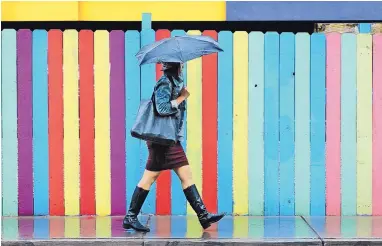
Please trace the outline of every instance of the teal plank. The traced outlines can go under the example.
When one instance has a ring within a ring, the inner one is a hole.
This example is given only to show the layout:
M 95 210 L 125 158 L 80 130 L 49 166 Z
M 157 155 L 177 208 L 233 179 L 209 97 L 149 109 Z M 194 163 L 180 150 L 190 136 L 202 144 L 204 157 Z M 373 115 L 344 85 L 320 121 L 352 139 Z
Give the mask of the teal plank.
M 229 31 L 223 31 L 218 33 L 218 40 L 221 46 L 225 51 L 218 53 L 218 175 L 218 211 L 232 214 L 233 210 L 233 183 L 232 162 L 233 158 L 232 154 L 233 148 L 233 144 L 232 140 L 233 134 L 233 59 L 233 34 Z
M 175 172 L 171 172 L 171 210 L 172 208 L 171 214 L 174 215 L 186 215 L 186 199 L 184 195 L 180 180 L 176 174 Z M 171 32 L 171 36 L 181 36 L 186 34 L 185 31 L 181 30 L 175 30 Z M 185 130 L 184 133 L 184 139 L 182 143 L 185 152 L 187 153 L 187 131 Z M 186 86 L 187 84 L 187 63 L 184 64 L 183 75 L 183 79 Z M 187 111 L 186 109 L 185 114 L 184 129 L 186 129 L 187 129 Z
M 18 218 L 16 217 L 3 217 L 1 223 L 2 223 L 1 232 L 2 232 L 1 237 L 2 240 L 7 240 L 14 241 L 19 239 L 19 232 L 18 228 L 19 228 Z
M 264 128 L 264 151 L 265 155 L 264 168 L 264 184 L 265 215 L 270 216 L 274 216 L 279 215 L 279 145 L 279 34 L 273 32 L 265 33 L 265 56 L 264 69 L 265 73 L 264 78 Z
M 342 35 L 341 44 L 341 211 L 342 215 L 356 215 L 356 196 L 356 173 L 357 131 L 357 123 L 356 119 L 357 109 L 357 87 L 356 83 L 357 51 L 357 43 L 355 34 L 348 33 Z
M 261 32 L 251 32 L 249 35 L 249 87 L 248 134 L 248 147 L 249 151 L 248 162 L 248 178 L 251 182 L 249 189 L 249 215 L 264 215 L 264 34 Z M 227 101 L 224 97 L 221 101 Z
M 126 199 L 127 209 L 128 209 L 134 190 L 140 179 L 141 174 L 139 166 L 140 162 L 140 142 L 138 139 L 131 137 L 130 131 L 135 121 L 140 103 L 140 68 L 137 60 L 135 56 L 140 48 L 140 33 L 137 31 L 127 31 L 125 35 L 125 98 L 126 96 L 125 105 L 126 114 L 125 112 L 126 136 Z
M 294 80 L 295 46 L 295 38 L 293 33 L 282 33 L 280 37 L 280 167 L 279 171 L 280 173 L 280 215 L 289 216 L 294 215 L 294 189 L 295 191 L 294 182 L 294 105 Z
M 149 99 L 151 98 L 156 81 L 156 75 L 155 64 L 150 64 L 141 66 L 141 100 Z M 155 214 L 156 210 L 156 184 L 154 183 L 151 188 L 148 196 L 143 206 L 142 212 L 146 213 Z M 146 29 L 141 31 L 141 48 L 144 46 L 155 42 L 155 31 L 151 29 Z M 140 152 L 140 171 L 142 175 L 144 171 L 148 157 L 148 151 L 146 143 L 143 141 L 141 141 Z
M 296 51 L 295 60 L 296 58 L 295 76 L 295 155 L 295 215 L 310 215 L 310 36 L 306 33 L 298 33 L 295 38 L 295 53 Z
M 310 206 L 312 216 L 325 216 L 325 186 L 326 182 L 325 177 L 325 115 L 326 93 L 326 44 L 325 46 L 326 39 L 324 34 L 314 33 L 311 37 L 311 83 L 310 81 L 311 88 L 310 92 L 311 100 L 311 113 L 310 117 L 311 123 L 311 178 L 310 182 L 311 186 L 310 199 L 311 199 Z
M 2 216 L 18 216 L 18 161 L 17 163 L 18 156 L 17 121 L 17 88 L 16 55 L 16 31 L 8 29 L 2 31 L 1 57 L 2 61 L 1 66 L 1 94 L 2 98 L 1 102 L 2 112 L 1 118 L 2 132 L 2 163 L 2 184 L 8 188 L 2 190 Z
M 358 23 L 359 33 L 371 33 L 372 30 L 371 23 L 360 23 L 359 25 Z
M 47 32 L 44 30 L 33 30 L 32 53 L 32 83 L 33 103 L 32 107 L 33 113 L 33 174 L 34 184 L 33 188 L 34 196 L 34 215 L 49 215 L 49 158 L 48 135 L 48 71 L 47 62 L 48 41 Z

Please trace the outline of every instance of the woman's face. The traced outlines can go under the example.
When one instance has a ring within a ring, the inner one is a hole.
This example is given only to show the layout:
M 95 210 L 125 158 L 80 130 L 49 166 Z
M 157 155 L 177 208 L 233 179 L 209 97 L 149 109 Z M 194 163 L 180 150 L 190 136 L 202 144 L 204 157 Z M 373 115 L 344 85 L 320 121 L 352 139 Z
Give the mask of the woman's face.
M 178 75 L 182 75 L 182 73 L 184 65 L 185 64 L 181 63 L 180 64 L 178 72 Z

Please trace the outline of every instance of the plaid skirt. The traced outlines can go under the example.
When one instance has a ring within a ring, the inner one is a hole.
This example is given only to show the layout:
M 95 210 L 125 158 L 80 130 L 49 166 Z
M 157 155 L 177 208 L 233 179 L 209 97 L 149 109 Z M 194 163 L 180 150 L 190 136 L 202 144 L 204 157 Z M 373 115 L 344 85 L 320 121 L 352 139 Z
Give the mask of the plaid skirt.
M 165 146 L 157 144 L 150 142 L 146 142 L 148 148 L 149 154 L 148 161 L 147 159 L 146 169 L 150 171 L 158 171 L 169 170 L 183 166 L 189 165 L 188 160 L 182 146 L 179 141 L 176 145 L 170 146 Z

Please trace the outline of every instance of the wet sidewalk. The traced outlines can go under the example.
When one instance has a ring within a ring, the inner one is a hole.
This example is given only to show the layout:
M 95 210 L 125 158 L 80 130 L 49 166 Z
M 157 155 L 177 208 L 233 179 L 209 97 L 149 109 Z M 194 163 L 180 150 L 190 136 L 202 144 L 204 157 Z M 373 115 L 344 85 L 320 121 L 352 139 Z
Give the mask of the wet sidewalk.
M 151 228 L 151 232 L 146 234 L 137 233 L 133 231 L 126 231 L 121 228 L 123 217 L 119 216 L 113 217 L 97 217 L 83 216 L 81 217 L 2 217 L 2 245 L 114 245 L 231 245 L 352 245 L 382 245 L 382 216 L 366 217 L 251 217 L 240 216 L 224 218 L 219 224 L 211 227 L 207 231 L 202 230 L 195 216 L 141 216 L 141 221 L 145 223 Z

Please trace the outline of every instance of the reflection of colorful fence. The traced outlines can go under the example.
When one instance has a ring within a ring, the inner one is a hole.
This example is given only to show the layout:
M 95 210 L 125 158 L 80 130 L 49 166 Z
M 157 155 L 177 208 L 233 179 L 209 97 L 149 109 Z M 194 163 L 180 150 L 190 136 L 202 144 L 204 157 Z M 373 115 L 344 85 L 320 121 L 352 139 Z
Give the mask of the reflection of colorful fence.
M 329 215 L 382 214 L 382 200 L 378 190 L 382 189 L 382 154 L 378 150 L 382 144 L 382 41 L 382 35 L 325 34 L 260 33 L 204 31 L 202 35 L 210 35 L 219 40 L 226 52 L 188 62 L 185 76 L 191 95 L 188 104 L 187 138 L 184 142 L 194 175 L 194 179 L 211 211 L 225 211 L 232 214 L 275 215 Z M 130 137 L 129 132 L 141 98 L 149 98 L 159 70 L 153 65 L 139 67 L 134 56 L 141 46 L 171 35 L 183 35 L 183 31 L 154 30 L 134 31 L 80 31 L 2 30 L 2 89 L 3 215 L 31 215 L 124 214 L 132 192 L 143 170 L 147 156 L 146 146 Z M 175 174 L 165 173 L 153 188 L 142 211 L 147 213 L 170 214 L 187 214 L 186 202 Z
M 165 216 L 151 217 L 148 223 L 152 231 L 144 236 L 130 231 L 124 231 L 121 225 L 123 217 L 83 217 L 63 217 L 17 218 L 11 217 L 2 219 L 2 240 L 13 240 L 22 239 L 26 240 L 63 239 L 71 240 L 81 238 L 123 238 L 128 240 L 159 239 L 177 239 L 181 238 L 198 239 L 202 238 L 211 240 L 219 238 L 221 240 L 227 239 L 231 240 L 236 238 L 253 240 L 260 239 L 268 239 L 272 240 L 283 239 L 317 239 L 317 233 L 322 238 L 370 238 L 380 238 L 382 234 L 380 227 L 381 217 L 376 216 L 370 217 L 306 217 L 306 223 L 302 217 L 249 217 L 245 216 L 227 217 L 209 229 L 207 233 L 202 231 L 195 216 Z M 142 222 L 146 222 L 147 218 L 142 218 Z

